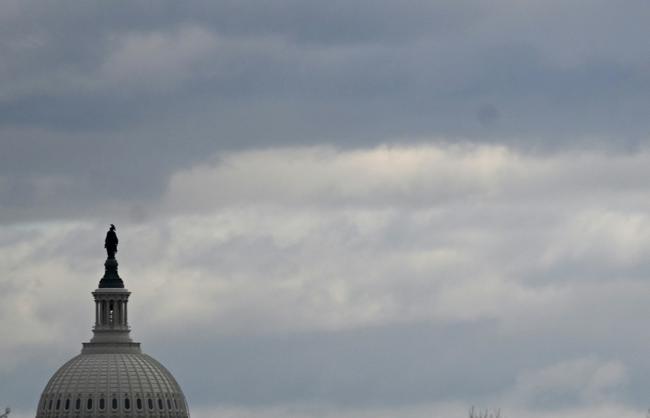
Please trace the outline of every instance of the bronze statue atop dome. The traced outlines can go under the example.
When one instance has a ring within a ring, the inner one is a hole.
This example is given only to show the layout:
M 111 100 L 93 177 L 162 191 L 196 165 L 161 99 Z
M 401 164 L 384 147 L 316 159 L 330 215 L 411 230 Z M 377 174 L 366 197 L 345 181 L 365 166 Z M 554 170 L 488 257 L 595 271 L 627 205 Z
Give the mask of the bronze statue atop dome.
M 109 230 L 106 235 L 105 242 L 105 248 L 107 252 L 108 258 L 114 259 L 117 251 L 118 239 L 115 230 L 115 225 L 111 224 Z
M 115 225 L 111 224 L 109 230 L 106 235 L 105 242 L 105 247 L 108 256 L 104 264 L 105 268 L 105 272 L 99 283 L 99 288 L 124 288 L 124 284 L 118 273 L 118 263 L 115 257 L 119 240 L 115 231 Z

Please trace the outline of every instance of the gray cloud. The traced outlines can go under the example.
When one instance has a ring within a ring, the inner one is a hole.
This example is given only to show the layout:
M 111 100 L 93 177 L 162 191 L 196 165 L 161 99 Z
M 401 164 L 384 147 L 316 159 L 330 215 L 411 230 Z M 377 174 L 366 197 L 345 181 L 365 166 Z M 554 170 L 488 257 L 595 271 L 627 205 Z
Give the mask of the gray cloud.
M 617 410 L 629 415 L 646 407 L 647 370 L 643 332 L 646 304 L 650 228 L 647 215 L 637 208 L 648 205 L 643 181 L 649 156 L 646 152 L 614 155 L 595 151 L 533 156 L 501 146 L 462 146 L 451 145 L 341 150 L 319 147 L 241 151 L 174 173 L 155 211 L 138 221 L 118 223 L 121 241 L 120 270 L 134 296 L 130 313 L 136 339 L 175 372 L 196 408 L 208 415 L 217 405 L 234 413 L 278 413 L 295 404 L 300 417 L 378 412 L 399 411 L 419 417 L 440 409 L 462 413 L 458 405 L 500 405 L 523 416 L 544 417 L 563 412 L 568 416 Z M 2 381 L 16 381 L 1 388 L 25 411 L 34 403 L 39 384 L 89 337 L 92 308 L 89 293 L 101 274 L 103 224 L 81 221 L 3 225 L 0 243 L 0 266 L 6 274 L 0 284 L 6 302 L 0 305 L 0 331 L 12 338 L 0 347 Z
M 422 138 L 505 143 L 526 149 L 562 149 L 582 146 L 631 149 L 644 145 L 649 128 L 647 88 L 646 4 L 634 1 L 622 8 L 600 1 L 583 8 L 580 2 L 495 2 L 488 7 L 480 2 L 356 2 L 212 2 L 100 4 L 5 2 L 0 47 L 4 58 L 0 71 L 0 174 L 14 191 L 5 210 L 23 218 L 78 216 L 89 211 L 75 207 L 111 205 L 106 195 L 114 196 L 121 204 L 143 195 L 159 195 L 170 173 L 223 150 L 302 144 L 334 144 L 341 147 L 373 146 L 388 141 L 418 142 Z M 50 198 L 52 211 L 32 213 L 37 201 L 29 179 L 40 176 L 47 179 L 65 177 L 74 192 Z M 498 115 L 498 123 L 486 123 L 485 111 Z

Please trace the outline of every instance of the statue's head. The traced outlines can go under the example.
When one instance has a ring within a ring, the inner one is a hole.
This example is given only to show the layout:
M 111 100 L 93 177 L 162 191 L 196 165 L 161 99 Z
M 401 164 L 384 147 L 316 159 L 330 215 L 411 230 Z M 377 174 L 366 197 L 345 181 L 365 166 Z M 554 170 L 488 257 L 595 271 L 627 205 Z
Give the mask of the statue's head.
M 110 230 L 115 230 L 116 228 L 114 224 L 110 224 Z

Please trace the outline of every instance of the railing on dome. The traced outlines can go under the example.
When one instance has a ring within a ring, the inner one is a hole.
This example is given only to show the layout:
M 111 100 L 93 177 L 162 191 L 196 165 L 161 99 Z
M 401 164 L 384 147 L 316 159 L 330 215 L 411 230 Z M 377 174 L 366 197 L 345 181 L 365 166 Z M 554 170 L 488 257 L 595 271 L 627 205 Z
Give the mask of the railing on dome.
M 7 407 L 5 410 L 5 411 L 1 416 L 0 414 L 0 418 L 7 418 L 9 414 L 11 411 L 11 409 Z

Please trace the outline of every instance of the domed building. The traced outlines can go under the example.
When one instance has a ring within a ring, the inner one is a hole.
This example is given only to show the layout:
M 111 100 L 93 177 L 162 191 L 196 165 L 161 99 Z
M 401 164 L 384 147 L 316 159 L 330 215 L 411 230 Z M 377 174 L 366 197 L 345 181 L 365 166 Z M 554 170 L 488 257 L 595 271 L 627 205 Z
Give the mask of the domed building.
M 83 345 L 81 354 L 68 361 L 51 377 L 42 394 L 38 405 L 37 418 L 62 418 L 66 417 L 87 418 L 95 417 L 114 418 L 128 417 L 139 418 L 189 418 L 188 407 L 183 392 L 173 376 L 162 364 L 142 352 L 139 343 L 131 341 L 128 320 L 128 300 L 130 295 L 118 273 L 118 264 L 115 258 L 117 239 L 112 227 L 107 236 L 108 257 L 105 263 L 105 273 L 93 295 L 95 303 L 95 322 L 92 339 Z M 108 242 L 114 238 L 114 245 Z

